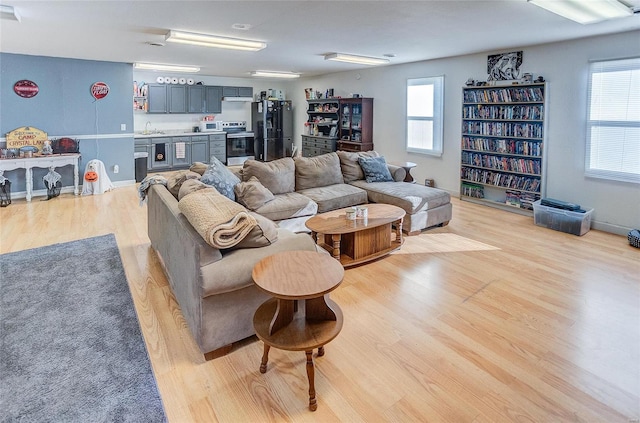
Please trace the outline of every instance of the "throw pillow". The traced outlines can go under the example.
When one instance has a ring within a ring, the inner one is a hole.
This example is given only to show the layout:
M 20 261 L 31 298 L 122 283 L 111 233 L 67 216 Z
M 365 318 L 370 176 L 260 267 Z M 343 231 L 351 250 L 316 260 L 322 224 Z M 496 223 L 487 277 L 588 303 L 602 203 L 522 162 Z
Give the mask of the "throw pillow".
M 186 180 L 199 179 L 201 175 L 197 173 L 187 170 L 183 170 L 172 173 L 167 179 L 167 188 L 176 199 L 178 199 L 179 190 L 183 184 Z
M 387 166 L 385 159 L 382 157 L 373 157 L 369 158 L 363 157 L 358 158 L 358 161 L 362 169 L 367 183 L 376 182 L 385 182 L 394 181 Z
M 204 183 L 214 187 L 222 194 L 228 198 L 235 201 L 234 186 L 240 182 L 240 179 L 229 170 L 214 156 L 211 157 L 211 162 L 202 176 L 200 180 Z
M 273 200 L 275 197 L 267 188 L 266 189 L 254 175 L 248 181 L 239 183 L 233 188 L 238 202 L 251 210 L 255 210 L 261 207 L 268 202 Z
M 254 212 L 249 212 L 250 215 L 255 218 L 257 224 L 242 241 L 241 241 L 233 248 L 256 248 L 270 245 L 276 242 L 278 238 L 277 226 L 275 222 Z
M 338 151 L 337 154 L 340 160 L 340 164 L 345 184 L 357 180 L 361 180 L 365 178 L 362 168 L 358 162 L 358 158 L 363 157 L 378 157 L 379 155 L 377 152 L 372 150 L 373 151 L 361 152 L 354 152 Z
M 255 160 L 248 160 L 243 163 L 242 176 L 244 181 L 248 181 L 253 175 L 270 191 L 275 195 L 294 192 L 295 188 L 295 167 L 294 160 L 289 157 L 279 159 L 268 162 L 262 162 Z
M 205 172 L 208 166 L 206 163 L 200 162 L 194 162 L 189 169 L 191 171 L 197 173 L 201 175 Z
M 333 152 L 309 158 L 303 157 L 297 157 L 294 159 L 295 165 L 295 174 L 296 190 L 299 191 L 306 189 L 326 186 L 344 183 L 338 156 L 335 152 Z
M 194 179 L 189 179 L 184 182 L 180 188 L 178 194 L 178 201 L 179 201 L 186 196 L 194 192 L 198 191 L 202 189 L 206 189 L 215 190 L 215 188 L 210 185 L 204 184 L 200 180 Z

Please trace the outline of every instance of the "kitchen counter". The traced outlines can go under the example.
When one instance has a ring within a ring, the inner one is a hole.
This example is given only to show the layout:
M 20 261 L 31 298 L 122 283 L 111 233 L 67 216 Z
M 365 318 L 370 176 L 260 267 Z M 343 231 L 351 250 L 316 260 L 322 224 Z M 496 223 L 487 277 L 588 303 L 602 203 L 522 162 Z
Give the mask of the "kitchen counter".
M 134 138 L 151 138 L 162 137 L 185 136 L 196 136 L 200 135 L 221 134 L 225 134 L 225 131 L 209 131 L 203 132 L 181 131 L 171 131 L 167 131 L 157 132 L 146 134 L 142 132 L 138 132 L 134 133 Z

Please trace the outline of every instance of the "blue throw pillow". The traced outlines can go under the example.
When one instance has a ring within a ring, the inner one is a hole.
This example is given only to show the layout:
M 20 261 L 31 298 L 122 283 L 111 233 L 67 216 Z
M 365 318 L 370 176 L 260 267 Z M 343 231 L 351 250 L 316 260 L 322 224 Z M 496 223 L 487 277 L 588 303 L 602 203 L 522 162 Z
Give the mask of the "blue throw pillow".
M 363 171 L 367 183 L 376 182 L 385 182 L 394 181 L 387 166 L 385 159 L 382 157 L 359 157 L 358 161 Z
M 201 182 L 215 187 L 218 192 L 234 201 L 235 199 L 234 186 L 240 183 L 240 179 L 235 175 L 213 155 L 210 160 L 210 163 L 200 179 Z

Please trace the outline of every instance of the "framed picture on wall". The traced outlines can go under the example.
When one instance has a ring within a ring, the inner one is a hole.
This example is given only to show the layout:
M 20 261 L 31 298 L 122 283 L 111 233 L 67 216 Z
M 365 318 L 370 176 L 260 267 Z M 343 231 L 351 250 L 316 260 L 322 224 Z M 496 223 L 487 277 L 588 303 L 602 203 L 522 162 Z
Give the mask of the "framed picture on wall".
M 515 51 L 517 52 L 504 53 L 492 55 L 489 55 L 487 63 L 488 81 L 516 80 L 520 78 L 520 67 L 522 64 L 523 51 Z

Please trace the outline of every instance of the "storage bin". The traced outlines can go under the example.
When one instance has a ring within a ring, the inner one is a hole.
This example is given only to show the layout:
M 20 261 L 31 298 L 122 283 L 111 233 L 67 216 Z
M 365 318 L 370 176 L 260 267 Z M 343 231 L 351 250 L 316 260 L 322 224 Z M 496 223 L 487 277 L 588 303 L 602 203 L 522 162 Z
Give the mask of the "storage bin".
M 563 232 L 581 236 L 589 231 L 591 223 L 591 215 L 594 209 L 589 209 L 583 213 L 565 210 L 541 205 L 541 200 L 538 200 L 533 203 L 534 215 L 534 222 L 536 225 Z
M 141 182 L 147 175 L 147 168 L 148 152 L 135 152 L 134 154 L 135 174 L 135 178 L 136 182 Z

